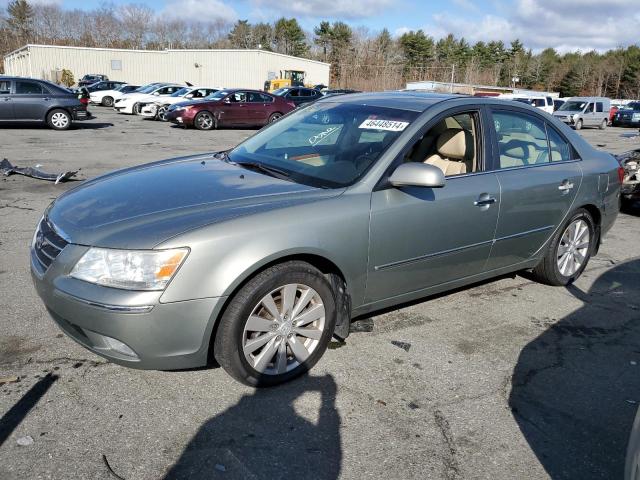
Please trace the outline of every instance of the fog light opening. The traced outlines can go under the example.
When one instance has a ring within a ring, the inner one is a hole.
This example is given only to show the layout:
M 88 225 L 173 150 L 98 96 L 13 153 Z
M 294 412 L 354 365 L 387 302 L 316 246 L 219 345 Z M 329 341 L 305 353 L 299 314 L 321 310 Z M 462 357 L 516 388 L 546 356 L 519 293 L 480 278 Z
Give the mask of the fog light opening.
M 105 343 L 110 349 L 127 356 L 137 358 L 136 353 L 128 346 L 122 342 L 116 339 L 110 337 L 104 336 Z

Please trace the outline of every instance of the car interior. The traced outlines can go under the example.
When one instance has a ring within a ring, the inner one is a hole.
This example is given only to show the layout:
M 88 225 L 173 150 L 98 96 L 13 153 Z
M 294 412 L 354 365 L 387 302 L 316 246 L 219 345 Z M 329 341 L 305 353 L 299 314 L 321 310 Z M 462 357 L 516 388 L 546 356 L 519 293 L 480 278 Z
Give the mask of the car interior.
M 478 156 L 479 149 L 477 121 L 476 113 L 463 113 L 444 118 L 429 130 L 425 134 L 409 151 L 405 157 L 405 162 L 421 162 L 433 165 L 441 169 L 446 176 L 459 175 L 478 171 L 480 162 Z

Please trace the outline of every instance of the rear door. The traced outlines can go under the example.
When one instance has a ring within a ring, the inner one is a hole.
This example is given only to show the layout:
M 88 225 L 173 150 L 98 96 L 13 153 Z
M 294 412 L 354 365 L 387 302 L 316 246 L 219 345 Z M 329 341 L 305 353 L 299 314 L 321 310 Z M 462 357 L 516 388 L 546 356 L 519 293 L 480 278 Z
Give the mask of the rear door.
M 18 120 L 44 120 L 46 113 L 52 104 L 52 94 L 40 83 L 36 81 L 19 79 L 14 81 L 14 86 L 13 105 L 15 118 Z
M 13 120 L 14 118 L 13 100 L 11 92 L 11 80 L 0 80 L 0 120 Z
M 564 137 L 551 125 L 533 113 L 512 108 L 492 107 L 494 145 L 492 159 L 492 168 L 496 173 L 501 192 L 500 212 L 494 243 L 488 265 L 489 270 L 522 263 L 534 256 L 564 220 L 571 210 L 582 180 L 582 172 L 578 155 Z

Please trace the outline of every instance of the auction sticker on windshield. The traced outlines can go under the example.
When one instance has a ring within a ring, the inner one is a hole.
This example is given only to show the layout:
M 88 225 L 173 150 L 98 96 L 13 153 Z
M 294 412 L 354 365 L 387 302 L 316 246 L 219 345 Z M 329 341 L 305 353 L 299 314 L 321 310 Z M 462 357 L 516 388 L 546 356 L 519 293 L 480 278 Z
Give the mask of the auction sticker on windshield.
M 395 121 L 391 120 L 377 119 L 367 119 L 358 127 L 361 129 L 373 129 L 391 131 L 403 131 L 409 124 L 409 122 Z

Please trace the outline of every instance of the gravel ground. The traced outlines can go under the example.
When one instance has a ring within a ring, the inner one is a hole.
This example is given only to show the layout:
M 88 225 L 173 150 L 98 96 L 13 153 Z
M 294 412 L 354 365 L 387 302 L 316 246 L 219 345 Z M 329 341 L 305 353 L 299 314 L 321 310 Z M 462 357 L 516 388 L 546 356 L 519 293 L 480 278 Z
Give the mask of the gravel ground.
M 554 288 L 533 283 L 525 275 L 494 280 L 374 316 L 372 332 L 353 333 L 344 345 L 334 344 L 310 375 L 282 387 L 257 391 L 237 384 L 220 369 L 173 372 L 137 371 L 111 364 L 78 346 L 59 332 L 36 295 L 29 276 L 28 246 L 37 220 L 50 201 L 69 187 L 16 176 L 0 178 L 0 377 L 18 377 L 18 381 L 0 385 L 0 479 L 115 479 L 106 464 L 125 480 L 177 478 L 248 479 L 381 479 L 621 478 L 627 437 L 640 396 L 640 208 L 622 214 L 599 252 L 574 287 Z M 244 130 L 200 132 L 122 116 L 96 106 L 97 119 L 69 132 L 54 132 L 40 127 L 0 129 L 0 155 L 23 167 L 41 164 L 49 172 L 81 168 L 81 178 L 148 161 L 230 147 L 253 132 Z M 610 128 L 605 131 L 584 130 L 580 133 L 598 147 L 616 153 L 640 147 L 640 137 L 629 137 L 636 131 Z

